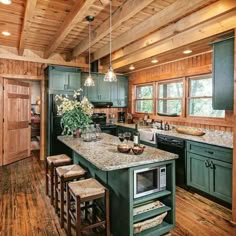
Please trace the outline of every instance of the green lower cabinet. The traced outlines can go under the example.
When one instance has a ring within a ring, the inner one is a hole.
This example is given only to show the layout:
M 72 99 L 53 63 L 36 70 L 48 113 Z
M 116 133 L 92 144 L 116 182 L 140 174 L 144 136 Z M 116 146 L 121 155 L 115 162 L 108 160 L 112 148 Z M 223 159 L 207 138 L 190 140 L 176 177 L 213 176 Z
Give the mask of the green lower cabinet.
M 210 194 L 218 198 L 230 203 L 232 202 L 232 164 L 216 160 L 211 160 L 210 171 Z
M 206 165 L 207 158 L 203 156 L 198 155 L 191 153 L 188 152 L 187 155 L 187 185 L 188 185 L 205 192 L 209 192 L 209 171 Z
M 188 142 L 187 147 L 187 185 L 207 193 L 210 195 L 229 203 L 232 203 L 232 150 L 230 149 L 216 147 L 215 149 L 213 145 L 205 145 L 199 144 L 195 142 Z M 195 150 L 190 148 L 195 145 L 196 147 L 197 145 L 201 146 L 201 155 L 197 154 Z M 209 157 L 208 152 L 213 156 Z M 206 156 L 202 155 L 205 151 Z M 231 158 L 229 158 L 230 152 L 231 154 Z M 209 152 L 209 150 L 214 150 L 214 151 Z M 189 152 L 194 151 L 195 153 Z

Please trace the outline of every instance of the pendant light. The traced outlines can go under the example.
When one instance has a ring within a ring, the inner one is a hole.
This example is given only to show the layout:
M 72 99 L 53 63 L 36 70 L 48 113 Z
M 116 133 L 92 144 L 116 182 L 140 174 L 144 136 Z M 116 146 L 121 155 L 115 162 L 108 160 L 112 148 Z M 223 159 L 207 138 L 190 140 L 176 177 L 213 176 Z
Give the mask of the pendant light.
M 110 0 L 110 61 L 109 68 L 106 74 L 105 73 L 104 81 L 111 82 L 116 82 L 117 80 L 116 74 L 114 72 L 112 66 L 112 41 L 111 37 L 112 29 L 112 0 Z
M 94 17 L 92 16 L 87 16 L 86 19 L 88 21 L 89 25 L 89 74 L 84 83 L 84 86 L 90 87 L 91 86 L 95 86 L 95 83 L 91 75 L 91 68 L 90 59 L 90 55 L 91 39 L 91 23 L 94 19 Z

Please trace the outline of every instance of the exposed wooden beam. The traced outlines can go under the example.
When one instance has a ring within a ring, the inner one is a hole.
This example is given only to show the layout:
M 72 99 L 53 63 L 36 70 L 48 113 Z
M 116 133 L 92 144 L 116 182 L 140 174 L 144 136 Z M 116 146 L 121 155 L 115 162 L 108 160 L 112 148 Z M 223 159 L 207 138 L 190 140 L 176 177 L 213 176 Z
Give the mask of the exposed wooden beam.
M 115 61 L 131 54 L 139 50 L 166 39 L 177 34 L 197 25 L 205 22 L 211 19 L 227 12 L 233 9 L 236 9 L 236 0 L 221 0 L 214 3 L 194 13 L 179 20 L 179 21 L 159 30 L 121 49 L 113 53 L 112 57 L 112 61 L 116 62 Z M 101 65 L 109 63 L 107 59 L 101 61 Z
M 54 37 L 49 44 L 45 51 L 45 53 L 44 57 L 47 58 L 54 52 L 66 37 L 76 25 L 79 22 L 83 20 L 86 15 L 88 10 L 94 2 L 96 0 L 78 0 L 77 3 L 73 9 L 68 15 L 58 31 L 57 32 Z
M 27 0 L 25 9 L 23 25 L 21 32 L 21 34 L 19 44 L 18 51 L 19 55 L 23 55 L 26 40 L 30 26 L 32 17 L 33 17 L 35 7 L 36 7 L 37 0 Z
M 20 56 L 19 57 L 17 48 L 8 47 L 4 46 L 0 46 L 0 58 L 13 60 L 26 61 L 42 63 L 58 65 L 71 66 L 84 68 L 88 68 L 88 64 L 85 62 L 85 58 L 81 57 L 78 57 L 71 61 L 70 62 L 66 61 L 66 55 L 59 54 L 55 54 L 51 57 L 48 59 L 43 58 L 43 52 L 26 49 L 24 51 L 24 56 Z
M 144 8 L 150 4 L 154 0 L 144 0 L 146 1 L 140 0 L 128 0 L 126 3 L 119 8 L 117 10 L 113 15 L 112 18 L 112 30 L 114 30 L 122 25 L 122 23 L 134 16 Z M 110 25 L 109 22 L 109 18 L 93 32 L 91 36 L 91 45 L 93 45 L 98 42 L 107 35 L 109 34 Z M 74 49 L 72 54 L 72 58 L 77 56 L 79 55 L 88 49 L 88 41 L 89 40 L 85 39 L 77 45 Z
M 134 42 L 134 41 L 147 35 L 150 33 L 155 31 L 162 27 L 166 26 L 166 25 L 179 19 L 185 15 L 194 11 L 215 1 L 213 0 L 194 0 L 190 1 L 182 0 L 178 0 L 161 11 L 155 14 L 123 34 L 113 40 L 112 46 L 112 50 L 115 51 L 125 46 L 130 43 Z M 106 45 L 96 51 L 93 56 L 93 61 L 101 58 L 109 54 L 109 45 Z
M 234 29 L 236 26 L 236 9 L 229 12 L 213 19 L 202 24 L 200 24 L 190 29 L 171 37 L 167 39 L 140 50 L 132 54 L 128 57 L 122 60 L 116 62 L 112 64 L 114 69 L 120 68 L 126 65 L 131 64 L 144 59 L 155 56 L 159 54 L 167 52 L 192 43 L 196 42 L 205 38 L 209 37 Z

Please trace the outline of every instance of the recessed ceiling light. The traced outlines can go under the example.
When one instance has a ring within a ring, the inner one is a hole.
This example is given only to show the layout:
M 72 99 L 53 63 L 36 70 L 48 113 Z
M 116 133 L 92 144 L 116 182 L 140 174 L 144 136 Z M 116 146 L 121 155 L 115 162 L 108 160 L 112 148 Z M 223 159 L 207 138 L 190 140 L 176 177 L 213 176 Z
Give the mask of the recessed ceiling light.
M 160 61 L 155 58 L 154 57 L 151 61 L 151 63 L 156 63 Z
M 12 3 L 12 1 L 10 0 L 0 0 L 0 3 L 8 5 Z
M 7 31 L 3 31 L 2 34 L 5 36 L 10 36 L 11 34 L 11 33 Z
M 135 68 L 134 65 L 130 65 L 129 69 L 132 70 L 136 69 Z
M 184 50 L 183 52 L 184 54 L 188 54 L 192 53 L 192 50 Z

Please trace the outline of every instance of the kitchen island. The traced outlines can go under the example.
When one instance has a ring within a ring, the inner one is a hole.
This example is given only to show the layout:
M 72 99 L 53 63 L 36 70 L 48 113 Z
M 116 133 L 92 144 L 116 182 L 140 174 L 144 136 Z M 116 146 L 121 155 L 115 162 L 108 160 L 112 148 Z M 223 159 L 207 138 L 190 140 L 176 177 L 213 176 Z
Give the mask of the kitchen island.
M 76 139 L 72 137 L 60 136 L 58 139 L 73 150 L 73 162 L 81 165 L 82 167 L 87 169 L 91 177 L 93 177 L 110 189 L 110 209 L 111 231 L 114 236 L 123 236 L 142 235 L 155 236 L 164 234 L 170 231 L 175 226 L 175 160 L 179 156 L 151 147 L 146 147 L 144 152 L 140 155 L 137 156 L 131 153 L 127 154 L 117 152 L 117 145 L 120 144 L 118 138 L 107 134 L 103 134 L 103 139 L 96 142 L 83 142 L 82 139 Z M 135 186 L 134 172 L 148 168 L 157 168 L 166 166 L 166 189 L 162 191 L 151 193 L 144 196 L 136 197 L 134 192 Z M 160 225 L 145 230 L 140 233 L 134 234 L 133 225 L 155 217 L 167 211 L 167 215 L 164 220 Z M 134 209 L 137 209 L 141 205 L 145 206 L 151 202 L 159 200 L 166 205 L 162 207 L 151 209 L 145 212 L 134 215 Z

